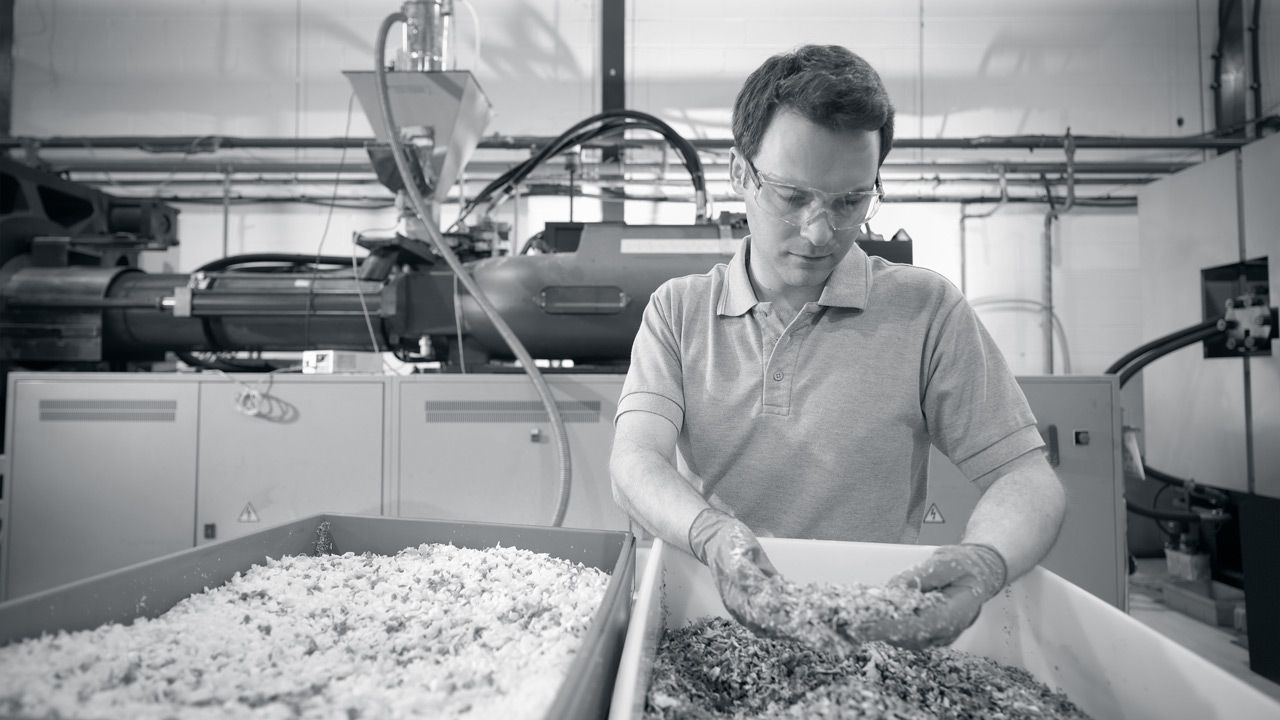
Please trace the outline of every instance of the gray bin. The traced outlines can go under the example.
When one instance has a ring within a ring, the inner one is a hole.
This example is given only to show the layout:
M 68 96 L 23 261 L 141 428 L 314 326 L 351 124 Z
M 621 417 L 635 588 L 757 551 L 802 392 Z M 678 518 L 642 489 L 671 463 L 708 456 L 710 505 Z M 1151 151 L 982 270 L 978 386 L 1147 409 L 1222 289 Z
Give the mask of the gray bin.
M 155 618 L 189 596 L 220 585 L 268 557 L 312 554 L 318 525 L 328 519 L 336 552 L 370 552 L 389 555 L 423 543 L 450 543 L 458 547 L 481 549 L 500 544 L 544 553 L 608 572 L 612 575 L 601 603 L 546 718 L 599 718 L 607 714 L 616 672 L 629 620 L 635 563 L 634 537 L 624 532 L 326 514 L 270 528 L 250 535 L 180 552 L 0 604 L 0 646 L 52 632 L 91 629 L 110 622 L 127 623 L 138 617 Z

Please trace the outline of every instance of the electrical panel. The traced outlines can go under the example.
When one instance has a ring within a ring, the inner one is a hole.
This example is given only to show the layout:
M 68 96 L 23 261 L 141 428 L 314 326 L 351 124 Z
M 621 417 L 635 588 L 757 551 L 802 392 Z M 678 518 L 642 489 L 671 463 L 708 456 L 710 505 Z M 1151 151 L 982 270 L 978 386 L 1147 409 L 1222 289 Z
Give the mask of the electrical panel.
M 1124 507 L 1119 386 L 1114 376 L 1046 376 L 1019 378 L 1019 382 L 1036 417 L 1049 462 L 1063 484 L 1067 499 L 1067 511 L 1063 527 L 1043 566 L 1121 609 L 1127 608 L 1127 579 L 1126 520 Z M 929 486 L 925 514 L 918 543 L 939 545 L 957 543 L 981 493 L 939 450 L 932 448 L 929 466 Z

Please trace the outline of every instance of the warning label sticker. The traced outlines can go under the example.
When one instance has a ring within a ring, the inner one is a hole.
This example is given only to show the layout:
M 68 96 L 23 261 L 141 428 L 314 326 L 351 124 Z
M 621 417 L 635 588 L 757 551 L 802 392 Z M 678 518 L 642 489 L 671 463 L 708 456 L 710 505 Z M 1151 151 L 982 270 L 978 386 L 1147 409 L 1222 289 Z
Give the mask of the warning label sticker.
M 929 507 L 924 517 L 923 522 L 929 524 L 944 524 L 947 522 L 934 502 Z
M 246 503 L 245 507 L 239 515 L 236 521 L 243 523 L 255 523 L 260 522 L 260 518 L 256 510 L 251 503 Z

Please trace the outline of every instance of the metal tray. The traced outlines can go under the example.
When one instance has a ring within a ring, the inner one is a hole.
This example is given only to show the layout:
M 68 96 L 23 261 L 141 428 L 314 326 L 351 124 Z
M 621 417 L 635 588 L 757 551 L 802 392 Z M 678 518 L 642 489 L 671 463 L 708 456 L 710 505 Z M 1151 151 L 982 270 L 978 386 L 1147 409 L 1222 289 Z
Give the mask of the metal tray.
M 183 551 L 0 604 L 0 646 L 48 632 L 89 629 L 111 622 L 127 623 L 138 617 L 156 617 L 189 596 L 220 585 L 264 559 L 312 553 L 318 525 L 326 519 L 337 552 L 371 552 L 388 555 L 424 543 L 450 543 L 459 547 L 482 549 L 500 544 L 545 553 L 611 573 L 605 595 L 546 717 L 551 718 L 601 718 L 607 713 L 629 619 L 635 566 L 634 536 L 624 532 L 325 514 L 270 528 L 250 535 Z

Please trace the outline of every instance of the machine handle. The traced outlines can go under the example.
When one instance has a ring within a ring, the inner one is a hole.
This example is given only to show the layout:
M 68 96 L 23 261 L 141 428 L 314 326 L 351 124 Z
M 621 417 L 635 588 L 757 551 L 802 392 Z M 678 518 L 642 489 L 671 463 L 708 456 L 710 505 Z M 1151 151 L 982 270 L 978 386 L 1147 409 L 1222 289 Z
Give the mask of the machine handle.
M 534 298 L 534 302 L 549 314 L 618 314 L 624 311 L 630 299 L 621 288 L 614 286 L 552 286 L 545 288 Z
M 1060 463 L 1059 435 L 1057 425 L 1051 424 L 1044 429 L 1040 431 L 1043 439 L 1045 440 L 1047 447 L 1047 458 L 1051 467 L 1057 467 Z

